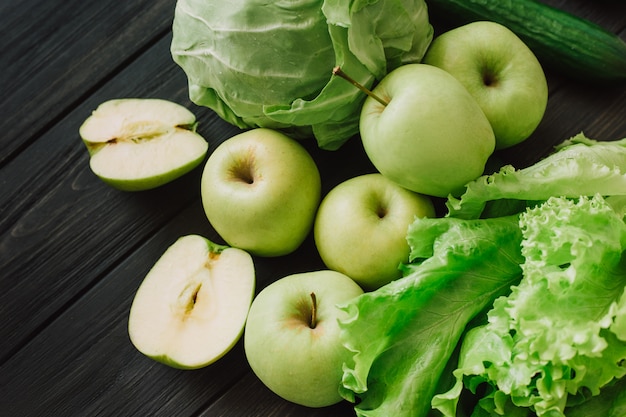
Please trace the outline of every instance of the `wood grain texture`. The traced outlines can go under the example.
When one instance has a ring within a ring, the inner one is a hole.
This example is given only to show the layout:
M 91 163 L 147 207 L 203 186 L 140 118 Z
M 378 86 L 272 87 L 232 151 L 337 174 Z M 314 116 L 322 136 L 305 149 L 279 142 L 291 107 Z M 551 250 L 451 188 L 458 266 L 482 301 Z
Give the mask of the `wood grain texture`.
M 159 190 L 133 194 L 116 191 L 104 185 L 90 170 L 86 150 L 78 135 L 78 126 L 100 102 L 116 97 L 166 97 L 184 104 L 186 100 L 185 79 L 171 61 L 162 57 L 168 52 L 169 39 L 164 38 L 130 67 L 79 106 L 6 165 L 0 172 L 0 182 L 3 188 L 0 205 L 3 214 L 0 220 L 0 268 L 6 277 L 0 283 L 0 291 L 7 295 L 1 311 L 14 320 L 0 322 L 0 358 L 3 358 L 68 302 L 97 280 L 112 265 L 170 217 L 197 198 L 198 171 Z
M 19 2 L 3 2 L 0 34 L 3 40 L 0 52 L 0 67 L 3 73 L 0 83 L 0 131 L 0 168 L 19 150 L 24 148 L 95 89 L 170 30 L 176 0 L 138 0 L 127 2 L 119 2 L 108 0 L 92 3 L 73 0 L 64 1 L 24 0 Z
M 3 72 L 0 87 L 0 190 L 0 415 L 13 417 L 122 416 L 303 416 L 354 416 L 350 403 L 322 409 L 308 409 L 284 401 L 268 391 L 254 375 L 246 362 L 241 341 L 218 363 L 198 371 L 179 371 L 157 364 L 135 350 L 127 336 L 128 309 L 138 285 L 159 256 L 179 236 L 196 232 L 216 241 L 220 240 L 204 215 L 199 197 L 200 167 L 188 175 L 157 190 L 135 193 L 118 192 L 103 184 L 90 172 L 87 153 L 78 136 L 78 127 L 99 103 L 115 97 L 157 97 L 179 102 L 198 115 L 199 131 L 210 143 L 210 151 L 240 130 L 219 120 L 213 112 L 189 103 L 185 75 L 169 56 L 174 0 L 99 2 L 25 0 L 0 4 L 0 66 Z M 551 95 L 543 123 L 528 141 L 500 154 L 505 161 L 524 167 L 550 152 L 554 145 L 581 131 L 594 139 L 611 140 L 626 137 L 626 88 L 575 84 L 556 73 L 548 73 Z M 336 152 L 321 151 L 311 142 L 304 143 L 320 167 L 324 192 L 351 176 L 374 171 L 356 137 Z M 323 268 L 310 236 L 294 254 L 278 258 L 255 258 L 258 291 L 283 275 Z M 544 1 L 590 19 L 626 37 L 626 4 L 620 1 L 548 0 Z
M 355 415 L 350 403 L 344 401 L 332 406 L 312 409 L 297 405 L 284 400 L 265 387 L 253 373 L 249 372 L 223 396 L 209 406 L 199 417 L 209 417 L 214 416 L 229 417 L 252 416 L 277 417 L 298 417 L 302 416 L 313 417 L 341 417 Z
M 217 239 L 209 229 L 200 205 L 196 203 L 186 209 L 172 222 L 165 225 L 121 264 L 109 271 L 106 279 L 102 280 L 50 323 L 41 333 L 0 368 L 0 409 L 12 416 L 93 416 L 97 415 L 134 416 L 159 416 L 192 415 L 248 371 L 246 362 L 241 360 L 242 349 L 240 344 L 213 366 L 197 371 L 180 371 L 158 364 L 140 354 L 131 344 L 127 332 L 127 315 L 135 292 L 150 267 L 167 247 L 183 234 L 200 233 L 210 238 Z

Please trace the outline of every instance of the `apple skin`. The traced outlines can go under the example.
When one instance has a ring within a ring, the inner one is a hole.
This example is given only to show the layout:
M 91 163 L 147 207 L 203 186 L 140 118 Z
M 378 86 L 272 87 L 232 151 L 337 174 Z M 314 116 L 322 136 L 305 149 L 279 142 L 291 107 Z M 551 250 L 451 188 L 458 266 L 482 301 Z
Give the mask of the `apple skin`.
M 379 172 L 398 184 L 412 191 L 430 196 L 443 197 L 460 194 L 468 182 L 482 175 L 486 162 L 495 149 L 494 133 L 489 122 L 476 101 L 459 81 L 442 69 L 427 64 L 406 64 L 387 74 L 373 90 L 374 94 L 388 101 L 386 107 L 370 96 L 365 100 L 360 117 L 360 134 L 366 154 Z
M 328 268 L 342 273 L 350 277 L 366 290 L 374 290 L 402 276 L 398 265 L 408 262 L 409 248 L 406 238 L 408 227 L 417 217 L 435 217 L 435 210 L 430 197 L 413 192 L 400 186 L 378 173 L 374 173 L 351 178 L 334 187 L 323 199 L 318 210 L 314 227 L 315 243 L 321 258 Z
M 252 257 L 243 250 L 216 244 L 199 235 L 187 235 L 180 238 L 169 247 L 150 270 L 137 290 L 130 309 L 128 324 L 129 337 L 137 350 L 156 361 L 177 369 L 196 369 L 208 366 L 229 352 L 243 334 L 246 318 L 255 293 L 255 271 Z
M 250 309 L 244 333 L 244 350 L 250 366 L 259 379 L 272 391 L 288 401 L 308 407 L 325 407 L 342 401 L 339 391 L 343 373 L 342 366 L 352 353 L 342 345 L 338 320 L 346 317 L 346 313 L 336 306 L 347 302 L 362 294 L 363 290 L 350 278 L 336 271 L 320 270 L 290 275 L 275 281 L 261 291 L 254 300 Z M 317 309 L 317 322 L 314 329 L 309 326 L 310 312 L 312 302 L 311 293 L 315 293 Z
M 540 63 L 528 46 L 514 33 L 506 27 L 498 23 L 486 21 L 478 21 L 447 31 L 433 40 L 422 62 L 439 67 L 450 73 L 461 82 L 478 102 L 491 124 L 496 138 L 496 149 L 504 149 L 515 145 L 527 139 L 535 130 L 543 118 L 548 100 L 548 87 L 545 75 Z
M 201 182 L 202 201 L 207 218 L 218 233 L 230 246 L 241 248 L 255 255 L 268 257 L 285 255 L 297 249 L 311 231 L 317 208 L 321 198 L 321 178 L 315 162 L 303 146 L 287 136 L 275 130 L 260 128 L 244 132 L 226 140 L 209 156 L 204 169 Z

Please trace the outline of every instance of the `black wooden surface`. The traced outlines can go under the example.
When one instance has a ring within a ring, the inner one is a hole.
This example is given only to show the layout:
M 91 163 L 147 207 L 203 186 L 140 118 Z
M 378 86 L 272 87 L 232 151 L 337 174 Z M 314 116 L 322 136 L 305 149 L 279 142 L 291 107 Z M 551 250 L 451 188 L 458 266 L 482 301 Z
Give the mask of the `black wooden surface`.
M 178 371 L 156 363 L 138 353 L 129 342 L 126 327 L 129 307 L 138 285 L 158 257 L 178 237 L 192 232 L 220 241 L 203 214 L 198 191 L 201 168 L 157 190 L 135 193 L 118 192 L 99 181 L 89 170 L 87 153 L 78 135 L 78 127 L 96 106 L 109 98 L 160 97 L 186 105 L 198 116 L 200 133 L 210 142 L 211 149 L 240 131 L 218 119 L 210 110 L 195 106 L 188 100 L 185 74 L 171 60 L 169 49 L 175 0 L 144 0 L 83 2 L 74 0 L 23 0 L 0 3 L 0 188 L 0 416 L 349 416 L 354 414 L 348 402 L 324 409 L 309 409 L 291 404 L 270 393 L 252 374 L 246 362 L 241 342 L 219 362 L 199 371 Z M 501 154 L 505 160 L 522 167 L 549 153 L 553 145 L 583 130 L 588 137 L 606 141 L 626 137 L 626 87 L 575 82 L 547 70 L 550 89 L 548 109 L 541 125 L 527 142 Z M 336 152 L 320 151 L 310 142 L 306 144 L 319 164 L 325 192 L 342 180 L 372 170 L 356 138 Z M 275 259 L 255 259 L 258 291 L 283 275 L 323 268 L 310 237 L 295 254 Z M 546 0 L 546 2 L 587 18 L 626 38 L 626 4 L 620 1 Z

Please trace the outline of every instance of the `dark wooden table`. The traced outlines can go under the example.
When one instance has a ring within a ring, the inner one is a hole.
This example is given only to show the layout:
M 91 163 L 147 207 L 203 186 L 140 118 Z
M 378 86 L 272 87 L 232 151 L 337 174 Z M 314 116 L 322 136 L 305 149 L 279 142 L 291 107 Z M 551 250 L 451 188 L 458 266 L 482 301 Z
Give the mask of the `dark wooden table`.
M 130 343 L 126 329 L 129 307 L 138 286 L 154 262 L 177 237 L 194 232 L 219 241 L 202 212 L 199 190 L 200 169 L 157 190 L 134 193 L 117 192 L 97 179 L 89 169 L 87 153 L 78 135 L 78 127 L 96 106 L 107 99 L 130 97 L 160 97 L 186 105 L 199 117 L 199 131 L 210 143 L 211 149 L 240 131 L 218 119 L 210 110 L 193 105 L 188 99 L 185 73 L 171 61 L 169 49 L 175 0 L 82 1 L 74 0 L 22 0 L 0 4 L 1 77 L 0 106 L 0 417 L 136 416 L 353 416 L 351 404 L 343 403 L 324 409 L 306 409 L 281 400 L 259 383 L 246 362 L 241 342 L 220 361 L 199 371 L 180 371 L 161 365 L 141 355 Z M 543 123 L 527 142 L 503 154 L 504 159 L 522 168 L 548 153 L 553 145 L 583 130 L 591 139 L 610 140 L 626 137 L 626 86 L 599 86 L 570 80 L 547 70 L 551 96 Z M 336 152 L 320 151 L 307 142 L 322 171 L 325 191 L 343 179 L 372 170 L 356 138 Z M 546 2 L 585 17 L 626 38 L 626 3 L 621 1 L 553 0 Z M 280 258 L 256 260 L 258 291 L 281 276 L 323 267 L 309 238 L 295 254 Z

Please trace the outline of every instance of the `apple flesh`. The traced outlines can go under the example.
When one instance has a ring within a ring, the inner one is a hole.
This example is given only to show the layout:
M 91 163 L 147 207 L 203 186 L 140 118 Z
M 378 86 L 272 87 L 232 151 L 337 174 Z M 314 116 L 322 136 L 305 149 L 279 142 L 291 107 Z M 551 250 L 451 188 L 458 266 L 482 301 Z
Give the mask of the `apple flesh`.
M 495 138 L 490 124 L 477 102 L 460 82 L 447 72 L 434 66 L 422 64 L 406 64 L 388 73 L 372 91 L 376 96 L 384 99 L 385 105 L 369 95 L 365 101 L 360 116 L 360 134 L 366 154 L 379 172 L 401 186 L 415 192 L 431 196 L 443 197 L 460 194 L 468 182 L 482 175 L 486 162 L 495 149 Z
M 255 271 L 251 256 L 245 251 L 216 244 L 199 235 L 188 235 L 180 238 L 169 247 L 149 272 L 137 290 L 130 310 L 128 328 L 130 338 L 134 346 L 146 356 L 172 367 L 183 369 L 195 369 L 207 366 L 223 356 L 235 345 L 242 335 L 246 319 L 255 291 Z
M 244 335 L 244 348 L 247 359 L 254 373 L 269 389 L 284 399 L 308 407 L 325 407 L 341 401 L 339 390 L 343 373 L 342 365 L 352 353 L 341 344 L 338 320 L 345 317 L 347 313 L 336 306 L 345 303 L 362 294 L 363 290 L 350 278 L 336 271 L 321 270 L 292 275 L 279 279 L 262 290 L 252 302 Z
M 293 139 L 275 130 L 259 128 L 247 131 L 228 139 L 213 151 L 206 163 L 201 180 L 202 203 L 208 220 L 221 237 L 231 246 L 240 248 L 258 256 L 281 256 L 292 252 L 298 248 L 311 231 L 316 211 L 321 198 L 321 178 L 316 164 L 304 147 Z
M 323 199 L 319 207 L 314 227 L 315 244 L 324 263 L 328 268 L 343 273 L 351 278 L 366 290 L 374 290 L 401 276 L 399 265 L 408 262 L 409 248 L 406 238 L 408 227 L 418 217 L 435 217 L 435 212 L 432 200 L 428 197 L 403 188 L 378 173 L 374 173 L 351 178 L 334 187 Z
M 183 106 L 166 100 L 156 99 L 129 99 L 112 100 L 102 103 L 84 122 L 79 129 L 79 133 L 90 155 L 90 169 L 104 182 L 118 189 L 128 191 L 139 191 L 158 187 L 183 175 L 199 165 L 205 158 L 209 144 L 195 130 L 197 124 L 195 116 Z
M 508 148 L 525 140 L 533 133 L 543 118 L 548 101 L 548 87 L 544 72 L 537 58 L 522 40 L 508 28 L 495 22 L 478 21 L 453 29 L 440 35 L 433 40 L 422 62 L 436 66 L 448 72 L 461 82 L 477 101 L 488 119 L 495 133 L 496 149 Z

